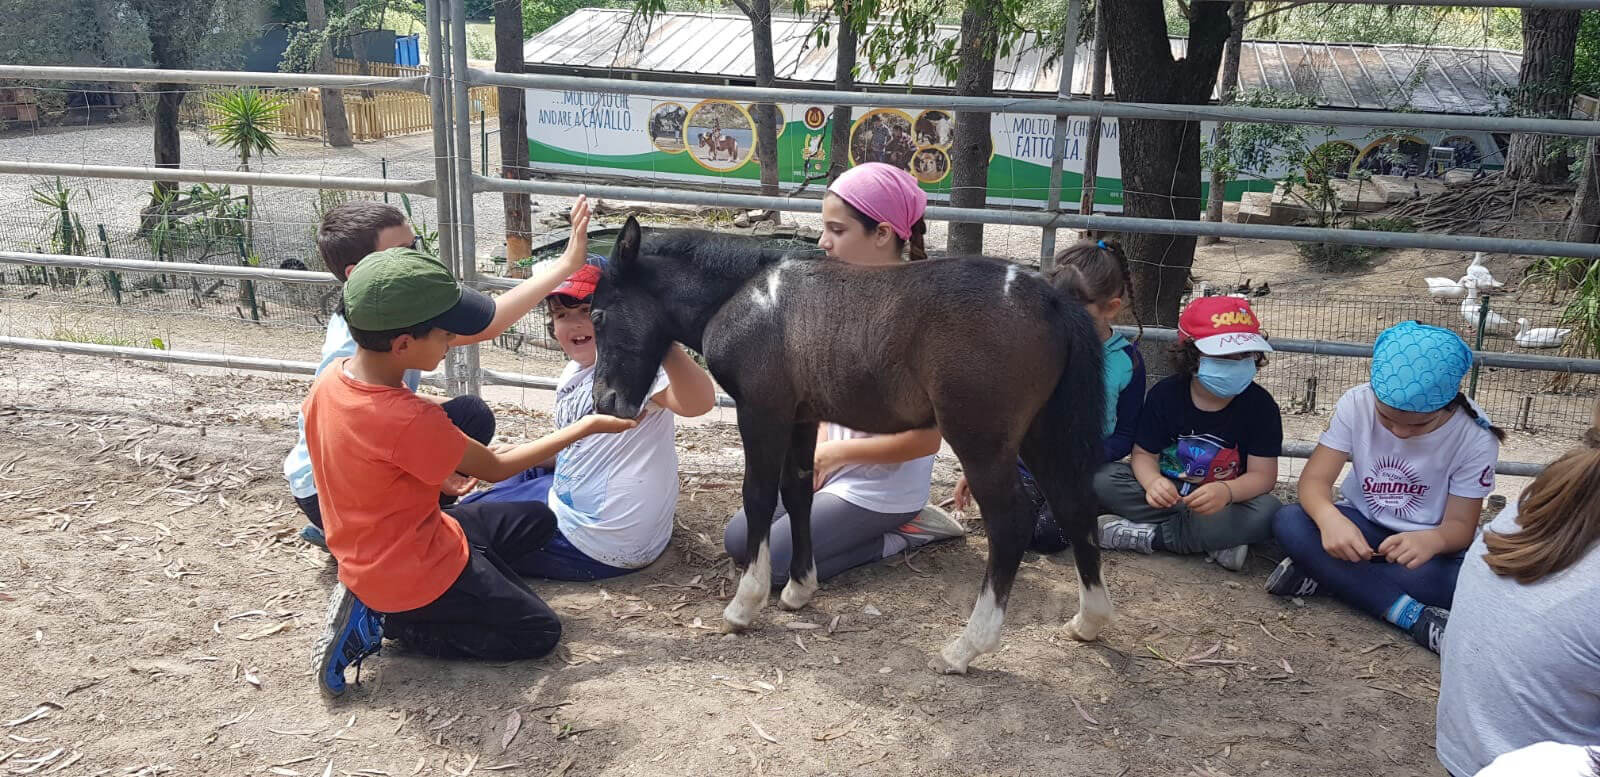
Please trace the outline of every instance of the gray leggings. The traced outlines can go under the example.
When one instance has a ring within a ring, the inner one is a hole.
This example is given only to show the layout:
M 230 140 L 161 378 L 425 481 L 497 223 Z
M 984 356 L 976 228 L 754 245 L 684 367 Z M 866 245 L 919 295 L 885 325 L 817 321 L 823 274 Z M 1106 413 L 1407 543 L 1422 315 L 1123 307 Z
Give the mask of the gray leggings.
M 849 569 L 884 559 L 884 538 L 919 514 L 920 510 L 897 514 L 879 513 L 857 506 L 829 492 L 814 494 L 811 523 L 815 564 L 819 580 L 825 580 Z M 780 503 L 769 537 L 773 586 L 783 586 L 788 580 L 793 549 L 789 517 Z M 747 557 L 748 520 L 741 509 L 730 521 L 725 529 L 725 549 L 742 566 L 750 561 Z

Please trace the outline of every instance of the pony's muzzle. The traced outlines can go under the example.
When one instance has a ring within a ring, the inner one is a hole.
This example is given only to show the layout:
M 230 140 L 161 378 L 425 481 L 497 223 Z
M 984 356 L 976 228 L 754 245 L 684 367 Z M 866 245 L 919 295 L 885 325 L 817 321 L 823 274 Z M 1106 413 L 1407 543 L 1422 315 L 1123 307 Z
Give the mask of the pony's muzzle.
M 597 387 L 595 394 L 595 412 L 620 418 L 636 418 L 639 414 L 640 408 L 629 404 L 624 396 L 615 389 Z

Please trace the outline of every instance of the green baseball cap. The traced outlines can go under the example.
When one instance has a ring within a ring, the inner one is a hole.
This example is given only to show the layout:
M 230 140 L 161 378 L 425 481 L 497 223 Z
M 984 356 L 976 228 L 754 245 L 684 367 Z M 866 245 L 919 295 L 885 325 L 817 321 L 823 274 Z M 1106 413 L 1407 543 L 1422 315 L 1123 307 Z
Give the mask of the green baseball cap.
M 347 323 L 352 327 L 371 332 L 391 331 L 426 323 L 456 334 L 473 335 L 484 331 L 493 319 L 496 304 L 488 296 L 460 285 L 447 268 L 435 259 L 414 249 L 402 247 L 369 254 L 350 270 L 343 292 Z

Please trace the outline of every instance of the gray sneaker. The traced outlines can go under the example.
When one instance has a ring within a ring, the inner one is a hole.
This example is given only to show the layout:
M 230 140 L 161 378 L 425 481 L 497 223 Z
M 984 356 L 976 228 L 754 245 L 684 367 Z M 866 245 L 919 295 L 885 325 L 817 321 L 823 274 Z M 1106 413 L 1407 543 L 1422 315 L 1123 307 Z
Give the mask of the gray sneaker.
M 1114 515 L 1103 515 L 1098 517 L 1099 527 L 1099 544 L 1102 549 L 1132 551 L 1147 554 L 1154 553 L 1153 545 L 1156 531 L 1155 525 L 1136 523 Z
M 1239 545 L 1221 550 L 1209 551 L 1205 554 L 1209 560 L 1228 570 L 1238 572 L 1244 568 L 1248 554 L 1248 545 Z
M 913 550 L 938 540 L 960 537 L 966 534 L 965 528 L 942 508 L 928 504 L 912 520 L 899 527 L 895 532 L 906 540 L 907 548 Z

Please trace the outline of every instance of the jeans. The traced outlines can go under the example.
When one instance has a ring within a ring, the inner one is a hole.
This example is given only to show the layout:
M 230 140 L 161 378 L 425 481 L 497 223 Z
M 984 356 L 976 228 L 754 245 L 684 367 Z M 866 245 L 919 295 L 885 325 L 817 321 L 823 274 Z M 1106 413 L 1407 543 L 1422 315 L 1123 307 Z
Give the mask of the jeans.
M 385 615 L 384 635 L 420 653 L 438 658 L 469 658 L 496 661 L 536 658 L 551 652 L 561 637 L 561 625 L 555 613 L 521 578 L 519 572 L 555 534 L 555 518 L 546 505 L 538 502 L 506 502 L 456 506 L 445 511 L 460 523 L 469 545 L 469 559 L 459 576 L 441 596 L 423 607 Z
M 1325 592 L 1380 619 L 1401 595 L 1408 595 L 1425 605 L 1450 608 L 1465 550 L 1438 555 L 1416 569 L 1385 562 L 1349 562 L 1333 558 L 1324 549 L 1319 528 L 1299 504 L 1290 504 L 1280 509 L 1272 519 L 1273 532 L 1299 571 L 1319 582 L 1319 592 Z M 1369 545 L 1375 550 L 1384 539 L 1396 533 L 1370 521 L 1352 505 L 1338 504 L 1336 508 L 1361 531 Z
M 1192 512 L 1182 504 L 1164 509 L 1151 507 L 1146 500 L 1145 490 L 1126 463 L 1117 462 L 1102 467 L 1095 475 L 1094 490 L 1103 510 L 1137 523 L 1156 524 L 1163 546 L 1172 553 L 1189 554 L 1220 550 L 1262 542 L 1271 536 L 1271 520 L 1282 503 L 1270 493 L 1232 504 L 1211 515 L 1200 515 Z

